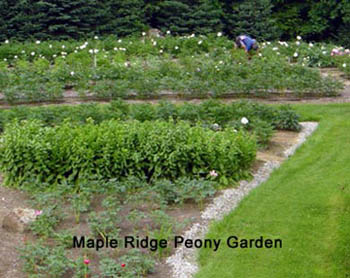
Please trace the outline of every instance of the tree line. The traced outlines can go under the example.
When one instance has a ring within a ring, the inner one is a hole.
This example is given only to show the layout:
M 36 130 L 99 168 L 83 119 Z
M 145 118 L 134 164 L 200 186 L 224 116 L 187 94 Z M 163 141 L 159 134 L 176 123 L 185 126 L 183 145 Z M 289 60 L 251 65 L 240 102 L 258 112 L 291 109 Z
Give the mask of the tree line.
M 331 40 L 350 45 L 350 0 L 325 0 L 321 1 L 309 0 L 304 1 L 276 0 L 174 0 L 60 0 L 0 0 L 0 41 L 12 38 L 19 40 L 36 39 L 77 39 L 91 36 L 112 34 L 120 37 L 134 34 L 138 35 L 150 28 L 156 28 L 165 32 L 169 30 L 172 34 L 181 35 L 194 33 L 203 34 L 221 32 L 230 37 L 243 33 L 247 33 L 261 40 L 281 39 L 286 40 L 300 35 L 309 40 Z

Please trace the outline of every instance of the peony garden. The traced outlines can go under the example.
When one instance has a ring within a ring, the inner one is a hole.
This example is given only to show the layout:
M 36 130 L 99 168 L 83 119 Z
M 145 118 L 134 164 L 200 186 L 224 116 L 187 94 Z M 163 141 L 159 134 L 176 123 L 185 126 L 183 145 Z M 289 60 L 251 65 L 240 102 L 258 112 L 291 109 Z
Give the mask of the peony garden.
M 0 278 L 160 278 L 303 277 L 342 278 L 350 276 L 350 171 L 349 131 L 350 124 L 350 45 L 345 37 L 347 21 L 343 9 L 332 9 L 327 28 L 315 27 L 316 22 L 322 22 L 319 11 L 309 3 L 270 4 L 277 1 L 242 1 L 235 10 L 219 1 L 199 1 L 195 4 L 166 1 L 162 4 L 145 1 L 96 3 L 52 3 L 35 1 L 25 9 L 6 1 L 0 5 L 2 10 L 9 10 L 9 18 L 0 14 L 4 27 L 0 28 L 0 167 Z M 256 34 L 259 48 L 251 51 L 237 47 L 235 40 L 242 30 Z M 247 27 L 245 15 L 255 7 L 258 21 Z M 303 15 L 307 5 L 313 20 L 303 18 L 304 25 L 292 20 Z M 189 20 L 187 25 L 174 16 L 179 14 Z M 262 10 L 274 16 L 263 20 L 258 16 L 265 14 Z M 82 13 L 77 16 L 67 11 L 66 7 Z M 64 15 L 54 13 L 60 4 Z M 91 17 L 80 10 L 82 4 Z M 31 18 L 38 14 L 38 25 Z M 19 25 L 19 18 L 29 26 Z M 339 30 L 339 37 L 329 35 Z M 220 23 L 213 20 L 221 14 Z

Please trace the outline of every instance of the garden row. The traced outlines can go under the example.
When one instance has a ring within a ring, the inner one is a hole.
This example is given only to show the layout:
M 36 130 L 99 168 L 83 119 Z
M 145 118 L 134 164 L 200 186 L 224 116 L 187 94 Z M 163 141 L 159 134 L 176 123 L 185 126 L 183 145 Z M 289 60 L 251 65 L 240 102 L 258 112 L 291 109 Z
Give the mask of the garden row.
M 299 53 L 295 56 L 298 46 L 301 52 L 308 56 L 310 51 L 304 49 L 306 45 L 280 46 L 281 50 L 270 44 L 262 45 L 262 51 L 250 60 L 242 50 L 233 50 L 233 42 L 223 37 L 168 37 L 164 38 L 150 39 L 131 38 L 117 41 L 110 38 L 103 40 L 92 40 L 85 42 L 40 42 L 29 44 L 8 43 L 0 46 L 0 56 L 5 60 L 0 63 L 0 90 L 6 102 L 58 100 L 63 98 L 66 89 L 74 90 L 74 96 L 99 98 L 136 97 L 141 98 L 156 97 L 162 94 L 178 94 L 186 97 L 213 96 L 220 97 L 228 94 L 267 95 L 271 93 L 280 93 L 334 95 L 342 88 L 341 84 L 329 78 L 323 78 L 318 71 L 306 67 L 310 62 L 300 58 Z M 292 64 L 296 59 L 299 63 Z M 329 55 L 324 55 L 327 61 Z

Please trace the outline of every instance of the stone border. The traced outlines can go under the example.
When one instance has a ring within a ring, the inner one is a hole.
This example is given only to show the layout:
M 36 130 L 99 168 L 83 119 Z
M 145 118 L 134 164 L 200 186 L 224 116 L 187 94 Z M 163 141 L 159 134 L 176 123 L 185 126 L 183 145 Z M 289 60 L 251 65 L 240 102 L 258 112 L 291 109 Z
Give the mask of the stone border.
M 228 213 L 236 208 L 241 200 L 253 189 L 268 179 L 273 170 L 279 167 L 283 161 L 270 161 L 263 164 L 254 175 L 252 180 L 249 182 L 245 181 L 241 181 L 238 187 L 224 190 L 222 190 L 220 195 L 214 199 L 212 203 L 202 212 L 200 222 L 195 224 L 187 231 L 182 235 L 187 239 L 193 239 L 204 238 L 205 234 L 207 233 L 210 222 L 214 220 L 216 221 L 221 219 Z M 191 278 L 199 269 L 196 259 L 196 249 L 185 248 L 182 246 L 176 250 L 175 254 L 169 257 L 166 262 L 171 268 L 173 278 Z M 319 123 L 313 122 L 301 122 L 302 129 L 297 138 L 297 142 L 284 152 L 285 159 L 292 155 L 300 145 L 304 143 L 309 135 L 311 135 L 316 129 Z

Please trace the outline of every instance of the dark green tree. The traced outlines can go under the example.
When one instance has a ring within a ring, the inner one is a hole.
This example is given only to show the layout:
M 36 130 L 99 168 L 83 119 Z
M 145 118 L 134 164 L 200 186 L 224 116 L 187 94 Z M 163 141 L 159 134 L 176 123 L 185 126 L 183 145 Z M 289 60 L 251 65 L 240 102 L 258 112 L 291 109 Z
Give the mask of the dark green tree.
M 193 12 L 191 17 L 192 27 L 191 29 L 196 33 L 206 34 L 211 33 L 215 33 L 223 30 L 223 25 L 222 21 L 223 17 L 223 11 L 220 2 L 216 0 L 202 0 L 197 4 L 192 7 Z
M 274 19 L 272 17 L 272 5 L 270 0 L 245 0 L 243 1 L 233 1 L 228 5 L 226 5 L 226 13 L 225 17 L 226 21 L 226 32 L 233 37 L 242 34 L 247 34 L 252 36 L 260 40 L 262 39 L 267 40 L 275 39 L 279 37 L 279 33 L 276 27 Z
M 119 36 L 124 36 L 139 32 L 145 29 L 146 18 L 145 17 L 145 4 L 143 0 L 122 0 L 124 1 L 116 0 L 111 0 L 107 2 L 108 10 L 109 8 L 108 16 L 108 20 L 104 28 L 103 33 L 111 33 L 115 34 Z

